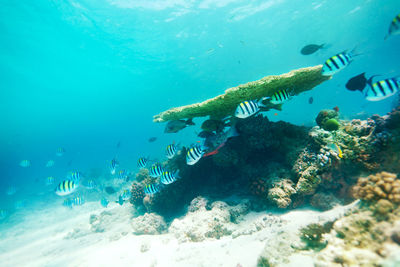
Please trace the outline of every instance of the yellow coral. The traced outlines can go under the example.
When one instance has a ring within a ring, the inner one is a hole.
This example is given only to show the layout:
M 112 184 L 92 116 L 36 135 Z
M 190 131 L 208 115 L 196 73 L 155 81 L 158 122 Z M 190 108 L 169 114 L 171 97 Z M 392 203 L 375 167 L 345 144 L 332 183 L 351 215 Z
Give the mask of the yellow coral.
M 400 181 L 395 174 L 387 172 L 383 172 L 365 177 L 360 177 L 357 183 L 353 190 L 355 197 L 363 200 L 372 201 L 377 201 L 383 199 L 385 199 L 398 204 L 400 203 Z

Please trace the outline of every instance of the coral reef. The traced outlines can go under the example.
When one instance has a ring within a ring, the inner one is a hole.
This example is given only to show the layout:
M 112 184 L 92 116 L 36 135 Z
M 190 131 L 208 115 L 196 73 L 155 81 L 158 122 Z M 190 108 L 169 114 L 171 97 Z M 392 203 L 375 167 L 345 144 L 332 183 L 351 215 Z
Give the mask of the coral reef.
M 144 186 L 141 184 L 137 182 L 133 182 L 131 188 L 131 192 L 130 203 L 136 206 L 138 206 L 143 204 L 143 198 L 145 197 L 144 190 Z
M 290 88 L 296 95 L 304 91 L 310 90 L 321 83 L 331 78 L 330 77 L 321 75 L 322 64 L 317 66 L 295 70 L 288 73 L 276 76 L 268 76 L 256 81 L 234 87 L 226 90 L 224 94 L 205 101 L 200 103 L 170 109 L 154 116 L 154 122 L 163 122 L 171 120 L 177 120 L 185 118 L 189 118 L 210 116 L 213 119 L 220 119 L 233 114 L 239 103 L 246 100 L 261 99 L 262 97 L 271 96 L 276 92 L 280 90 Z
M 192 201 L 188 209 L 190 211 L 182 218 L 173 220 L 169 228 L 169 232 L 173 234 L 177 238 L 179 242 L 200 242 L 206 239 L 212 238 L 213 239 L 220 239 L 222 236 L 231 235 L 235 228 L 235 224 L 240 220 L 239 218 L 247 213 L 249 209 L 249 205 L 247 201 L 242 202 L 234 206 L 228 206 L 225 202 L 219 201 L 213 202 L 207 210 L 206 208 L 207 202 L 204 198 L 198 197 Z
M 400 179 L 397 179 L 397 175 L 390 173 L 386 172 L 382 172 L 367 177 L 363 177 L 359 178 L 357 184 L 353 189 L 354 195 L 355 197 L 366 201 L 370 201 L 387 200 L 396 204 L 400 204 Z
M 306 246 L 305 249 L 309 249 L 320 250 L 326 247 L 327 243 L 327 241 L 323 239 L 323 234 L 328 233 L 329 233 L 332 227 L 333 223 L 332 222 L 328 222 L 322 225 L 317 223 L 315 223 L 311 224 L 301 229 L 300 230 L 300 236 L 301 240 L 305 243 Z
M 287 208 L 291 203 L 291 195 L 295 193 L 294 185 L 292 181 L 288 179 L 276 179 L 271 182 L 272 186 L 269 190 L 268 193 L 268 199 L 273 202 L 280 208 Z
M 313 207 L 318 209 L 321 210 L 328 210 L 333 208 L 334 206 L 342 204 L 342 201 L 340 200 L 331 193 L 324 193 L 320 192 L 313 195 L 310 201 L 310 203 Z
M 331 131 L 336 130 L 339 128 L 340 124 L 338 120 L 339 120 L 339 114 L 336 110 L 333 109 L 329 110 L 321 110 L 317 116 L 316 121 L 317 125 L 326 130 Z
M 161 216 L 154 213 L 146 213 L 142 216 L 140 216 L 135 218 L 131 220 L 131 224 L 133 231 L 134 234 L 139 235 L 153 235 L 160 234 L 166 231 L 167 230 L 167 226 L 164 220 Z

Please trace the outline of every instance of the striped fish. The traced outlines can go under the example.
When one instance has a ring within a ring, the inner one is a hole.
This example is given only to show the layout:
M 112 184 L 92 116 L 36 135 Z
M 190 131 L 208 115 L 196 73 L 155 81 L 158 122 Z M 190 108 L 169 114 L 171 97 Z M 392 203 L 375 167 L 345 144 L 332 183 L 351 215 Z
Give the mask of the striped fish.
M 120 164 L 118 162 L 115 158 L 111 160 L 110 167 L 110 172 L 113 176 L 114 175 L 116 171 L 116 167 Z
M 70 177 L 70 179 L 74 181 L 75 183 L 79 183 L 81 178 L 81 173 L 79 172 L 71 172 Z
M 369 87 L 366 92 L 365 95 L 366 100 L 371 101 L 379 101 L 387 98 L 394 95 L 395 93 L 399 91 L 400 85 L 400 77 L 396 77 L 394 78 L 386 79 L 373 83 L 369 80 Z
M 398 14 L 392 21 L 390 25 L 388 34 L 386 35 L 384 39 L 386 40 L 389 36 L 395 35 L 399 35 L 400 33 L 400 14 Z
M 120 179 L 126 179 L 128 176 L 128 172 L 124 169 L 123 169 L 119 171 L 117 175 L 117 178 Z
M 165 171 L 161 176 L 161 183 L 167 185 L 172 183 L 176 181 L 178 177 L 173 173 L 168 171 Z
M 175 144 L 171 144 L 167 146 L 166 149 L 166 155 L 168 159 L 172 159 L 175 155 L 177 151 L 177 146 Z
M 95 189 L 97 186 L 96 182 L 93 180 L 91 179 L 87 181 L 84 186 L 88 189 Z
M 72 199 L 68 198 L 66 198 L 65 200 L 64 198 L 63 205 L 64 206 L 70 208 L 74 207 L 73 206 L 73 202 Z
M 62 196 L 67 195 L 74 192 L 78 186 L 73 180 L 70 180 L 68 179 L 63 181 L 56 187 L 55 192 L 57 195 Z
M 55 178 L 51 176 L 50 176 L 46 178 L 46 185 L 53 185 L 55 181 Z
M 323 66 L 321 74 L 325 76 L 329 76 L 333 75 L 343 69 L 349 64 L 351 63 L 352 59 L 357 54 L 354 54 L 354 50 L 348 53 L 345 51 L 334 56 L 329 58 L 330 59 L 326 60 Z
M 72 199 L 72 204 L 75 206 L 79 206 L 84 204 L 85 203 L 85 199 L 81 196 L 77 196 Z
M 148 162 L 148 160 L 146 158 L 142 157 L 138 159 L 137 164 L 139 168 L 145 168 Z
M 186 157 L 186 161 L 188 165 L 193 165 L 199 161 L 204 154 L 205 152 L 203 147 L 199 146 L 195 146 L 189 149 L 188 149 Z
M 270 97 L 270 102 L 274 104 L 280 104 L 288 100 L 292 97 L 292 94 L 290 93 L 285 89 L 284 90 L 280 90 L 273 94 L 271 98 Z
M 144 193 L 148 195 L 152 195 L 160 191 L 161 188 L 159 184 L 149 184 L 151 185 L 146 185 L 144 189 Z
M 255 114 L 260 110 L 258 102 L 250 100 L 251 101 L 244 101 L 240 103 L 236 109 L 235 114 L 236 117 L 241 118 L 247 118 Z
M 161 176 L 164 171 L 164 168 L 158 163 L 155 164 L 154 163 L 150 169 L 149 173 L 150 177 L 156 178 L 157 177 Z
M 1 220 L 5 219 L 8 215 L 8 211 L 3 209 L 0 209 L 0 220 Z

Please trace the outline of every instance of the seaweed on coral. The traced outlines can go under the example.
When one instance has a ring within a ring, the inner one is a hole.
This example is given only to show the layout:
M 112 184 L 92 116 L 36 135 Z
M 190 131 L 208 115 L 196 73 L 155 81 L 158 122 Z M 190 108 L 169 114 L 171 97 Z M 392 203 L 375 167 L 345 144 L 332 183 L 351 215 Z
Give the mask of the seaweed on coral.
M 328 233 L 332 230 L 333 222 L 328 222 L 324 224 L 323 225 L 315 223 L 309 225 L 305 227 L 300 229 L 300 236 L 301 240 L 306 244 L 305 249 L 312 249 L 318 251 L 319 251 L 326 247 L 327 243 L 328 242 L 323 239 L 323 234 Z

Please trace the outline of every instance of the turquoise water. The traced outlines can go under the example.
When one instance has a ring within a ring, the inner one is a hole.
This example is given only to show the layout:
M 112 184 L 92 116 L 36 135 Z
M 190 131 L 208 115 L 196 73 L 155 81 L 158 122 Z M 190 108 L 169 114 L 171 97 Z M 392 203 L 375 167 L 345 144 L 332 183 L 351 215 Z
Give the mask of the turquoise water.
M 362 55 L 332 79 L 286 103 L 277 117 L 270 116 L 272 120 L 283 120 L 298 124 L 313 125 L 315 117 L 321 109 L 339 106 L 342 117 L 350 118 L 361 114 L 386 114 L 397 100 L 397 96 L 378 102 L 367 102 L 360 93 L 347 91 L 344 85 L 349 78 L 365 71 L 368 75 L 379 74 L 386 78 L 399 75 L 400 39 L 397 35 L 383 41 L 391 21 L 398 13 L 400 6 L 398 0 L 384 1 L 295 1 L 281 0 L 259 1 L 224 0 L 218 1 L 207 0 L 199 1 L 173 0 L 168 1 L 120 0 L 110 1 L 38 1 L 1 1 L 0 6 L 0 89 L 0 115 L 2 125 L 0 134 L 1 208 L 10 208 L 15 201 L 21 198 L 35 201 L 45 196 L 50 199 L 57 197 L 42 186 L 45 178 L 53 174 L 59 181 L 68 171 L 77 170 L 87 172 L 93 169 L 107 170 L 110 159 L 117 156 L 120 164 L 132 171 L 136 171 L 136 160 L 140 156 L 162 157 L 167 144 L 173 141 L 189 144 L 196 140 L 197 127 L 189 127 L 177 134 L 163 134 L 164 124 L 154 124 L 151 117 L 169 108 L 201 101 L 222 93 L 225 89 L 269 75 L 285 73 L 293 69 L 321 64 L 328 58 L 339 52 L 356 47 Z M 299 54 L 301 47 L 311 43 L 327 43 L 328 47 L 309 56 Z M 16 194 L 10 197 L 4 191 L 10 184 L 18 188 Z M 19 164 L 22 159 L 30 159 L 32 166 L 22 169 Z M 65 148 L 66 154 L 58 159 L 55 155 L 58 146 Z M 53 168 L 44 168 L 49 159 L 56 160 Z M 148 137 L 158 137 L 154 143 L 148 143 Z M 314 98 L 314 104 L 307 104 L 310 96 Z

